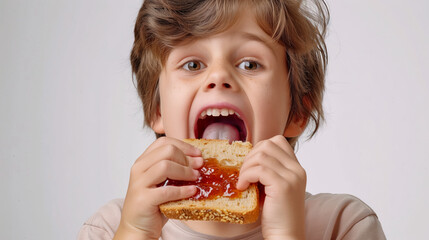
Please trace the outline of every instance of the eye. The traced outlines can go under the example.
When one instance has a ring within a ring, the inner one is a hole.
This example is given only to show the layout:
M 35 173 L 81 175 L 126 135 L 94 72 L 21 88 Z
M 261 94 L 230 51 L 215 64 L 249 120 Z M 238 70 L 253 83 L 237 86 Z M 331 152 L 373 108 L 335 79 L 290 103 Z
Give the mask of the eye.
M 190 71 L 197 71 L 203 68 L 205 68 L 205 66 L 202 62 L 193 60 L 192 61 L 186 62 L 183 66 L 184 69 Z
M 250 71 L 259 69 L 261 66 L 260 64 L 255 61 L 252 61 L 246 60 L 242 62 L 237 66 L 240 68 L 244 70 L 250 70 Z

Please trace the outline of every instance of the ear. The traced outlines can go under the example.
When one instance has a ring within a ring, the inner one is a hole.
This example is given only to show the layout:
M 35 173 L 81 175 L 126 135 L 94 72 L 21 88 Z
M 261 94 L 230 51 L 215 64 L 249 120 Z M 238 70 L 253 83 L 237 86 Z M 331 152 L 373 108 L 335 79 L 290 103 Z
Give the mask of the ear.
M 300 136 L 305 129 L 307 124 L 308 118 L 299 117 L 295 116 L 292 120 L 287 126 L 283 135 L 290 138 L 292 137 L 296 137 Z
M 164 125 L 163 127 L 163 122 L 159 107 L 158 107 L 156 115 L 152 121 L 151 120 L 151 124 L 150 122 L 151 127 L 155 133 L 160 134 L 165 134 Z

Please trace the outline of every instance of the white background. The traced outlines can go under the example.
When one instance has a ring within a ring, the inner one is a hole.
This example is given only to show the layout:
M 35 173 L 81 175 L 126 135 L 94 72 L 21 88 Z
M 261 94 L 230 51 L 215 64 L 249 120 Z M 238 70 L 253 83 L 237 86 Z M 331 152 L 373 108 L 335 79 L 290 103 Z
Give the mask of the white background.
M 0 5 L 0 224 L 0 239 L 75 239 L 83 222 L 101 206 L 113 198 L 124 197 L 127 188 L 129 169 L 134 161 L 154 139 L 151 132 L 142 128 L 143 114 L 132 80 L 128 57 L 133 41 L 133 26 L 141 1 L 137 0 L 120 1 L 106 0 L 83 1 L 49 0 L 1 0 Z M 378 213 L 388 239 L 424 239 L 427 235 L 427 221 L 429 197 L 429 137 L 428 122 L 429 85 L 426 74 L 429 67 L 428 0 L 405 1 L 393 0 L 330 0 L 331 22 L 328 43 L 330 57 L 325 102 L 327 122 L 311 141 L 302 140 L 297 154 L 308 175 L 308 191 L 313 193 L 324 192 L 349 193 L 360 197 Z

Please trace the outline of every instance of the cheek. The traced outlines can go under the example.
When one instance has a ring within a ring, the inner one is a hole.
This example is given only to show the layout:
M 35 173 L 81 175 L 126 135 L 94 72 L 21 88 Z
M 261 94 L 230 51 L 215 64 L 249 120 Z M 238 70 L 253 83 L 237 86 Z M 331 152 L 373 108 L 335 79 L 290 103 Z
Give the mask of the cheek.
M 259 139 L 266 139 L 279 134 L 283 134 L 287 121 L 290 109 L 290 103 L 288 86 L 284 83 L 276 84 L 270 83 L 273 85 L 267 85 L 264 87 L 261 86 L 259 93 L 253 102 L 255 114 L 255 123 L 259 125 L 256 130 L 258 131 Z
M 188 137 L 188 115 L 192 99 L 190 97 L 189 89 L 181 86 L 177 84 L 173 84 L 172 81 L 167 81 L 160 83 L 161 110 L 161 114 L 165 130 L 166 136 L 181 139 Z

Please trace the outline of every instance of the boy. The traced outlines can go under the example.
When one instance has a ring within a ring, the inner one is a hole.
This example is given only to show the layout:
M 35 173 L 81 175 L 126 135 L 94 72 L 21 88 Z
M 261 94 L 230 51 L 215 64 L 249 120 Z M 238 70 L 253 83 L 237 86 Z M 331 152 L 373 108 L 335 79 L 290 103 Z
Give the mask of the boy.
M 277 0 L 211 0 L 203 1 L 145 0 L 136 21 L 134 45 L 131 56 L 132 67 L 136 77 L 138 90 L 143 103 L 146 124 L 154 130 L 158 138 L 137 160 L 131 169 L 130 182 L 125 200 L 116 200 L 106 205 L 84 225 L 80 233 L 80 239 L 300 239 L 385 239 L 381 226 L 374 212 L 358 199 L 345 195 L 318 194 L 314 196 L 305 192 L 306 174 L 296 158 L 293 148 L 298 138 L 311 121 L 314 125 L 313 135 L 323 118 L 322 99 L 327 56 L 324 38 L 328 15 L 325 4 L 314 0 L 315 13 L 300 1 Z M 259 220 L 255 223 L 242 225 L 213 222 L 168 220 L 159 212 L 159 205 L 166 202 L 191 197 L 196 191 L 195 186 L 172 187 L 156 187 L 166 179 L 195 180 L 199 177 L 197 169 L 203 165 L 200 151 L 179 140 L 187 138 L 220 138 L 232 140 L 250 141 L 255 147 L 247 156 L 241 169 L 237 189 L 245 190 L 251 183 L 260 183 L 264 189 L 264 199 Z

